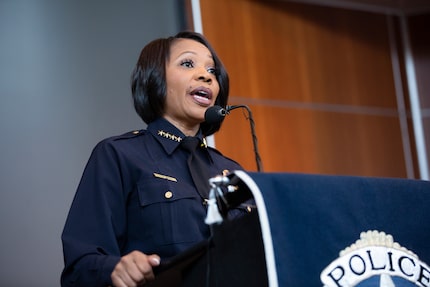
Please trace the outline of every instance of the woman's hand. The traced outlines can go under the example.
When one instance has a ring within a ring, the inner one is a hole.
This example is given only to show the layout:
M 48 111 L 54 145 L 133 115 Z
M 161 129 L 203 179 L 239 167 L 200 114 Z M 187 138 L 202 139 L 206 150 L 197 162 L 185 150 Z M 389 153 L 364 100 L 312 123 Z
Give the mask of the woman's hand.
M 121 259 L 115 267 L 111 275 L 112 282 L 115 287 L 130 287 L 141 286 L 145 284 L 145 283 L 154 279 L 153 267 L 160 265 L 160 257 L 157 255 L 147 255 L 139 251 L 134 251 L 122 257 Z

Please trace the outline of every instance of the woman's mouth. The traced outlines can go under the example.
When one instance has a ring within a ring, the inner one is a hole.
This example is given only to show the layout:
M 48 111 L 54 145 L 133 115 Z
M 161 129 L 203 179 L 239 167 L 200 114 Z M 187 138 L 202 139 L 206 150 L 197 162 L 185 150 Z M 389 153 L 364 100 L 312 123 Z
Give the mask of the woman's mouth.
M 211 104 L 213 95 L 212 96 L 212 92 L 210 89 L 203 87 L 197 87 L 190 92 L 190 94 L 194 99 L 194 101 L 200 105 L 207 106 Z

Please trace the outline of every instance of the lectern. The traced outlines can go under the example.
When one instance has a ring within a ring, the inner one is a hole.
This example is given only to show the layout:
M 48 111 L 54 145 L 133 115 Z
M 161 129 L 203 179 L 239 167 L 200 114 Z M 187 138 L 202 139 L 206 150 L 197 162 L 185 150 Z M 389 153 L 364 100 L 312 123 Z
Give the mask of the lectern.
M 151 286 L 317 286 L 430 286 L 430 182 L 418 180 L 385 178 L 277 173 L 249 173 L 237 171 L 230 175 L 227 184 L 234 186 L 219 199 L 218 205 L 221 210 L 236 205 L 250 197 L 255 200 L 258 212 L 252 212 L 236 220 L 212 224 L 212 237 L 166 262 L 157 271 L 157 278 Z

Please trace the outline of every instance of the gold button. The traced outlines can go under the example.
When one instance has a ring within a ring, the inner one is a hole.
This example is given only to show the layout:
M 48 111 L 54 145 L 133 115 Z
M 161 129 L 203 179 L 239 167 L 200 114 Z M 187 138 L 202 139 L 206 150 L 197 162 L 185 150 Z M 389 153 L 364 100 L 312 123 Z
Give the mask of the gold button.
M 166 199 L 168 199 L 172 198 L 173 194 L 171 191 L 169 191 L 165 192 L 165 195 L 164 195 Z
M 137 130 L 133 131 L 133 134 L 138 134 L 139 132 L 140 131 Z

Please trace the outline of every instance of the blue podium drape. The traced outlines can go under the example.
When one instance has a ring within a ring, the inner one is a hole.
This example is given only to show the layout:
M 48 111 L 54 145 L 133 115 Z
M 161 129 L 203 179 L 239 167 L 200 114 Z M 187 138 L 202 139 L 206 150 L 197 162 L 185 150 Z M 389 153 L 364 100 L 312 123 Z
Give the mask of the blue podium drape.
M 320 276 L 323 270 L 340 256 L 340 252 L 358 240 L 361 233 L 374 230 L 388 234 L 403 247 L 417 255 L 422 262 L 430 263 L 430 183 L 426 181 L 402 179 L 342 176 L 276 173 L 245 173 L 239 172 L 238 176 L 253 189 L 250 179 L 255 183 L 261 193 L 269 223 L 277 276 L 278 286 L 323 286 Z M 430 274 L 424 263 L 419 270 L 416 261 L 400 258 L 390 266 L 376 266 L 371 257 L 373 251 L 366 251 L 374 270 L 385 268 L 393 274 L 397 264 L 407 278 L 413 271 L 407 271 L 405 266 L 410 266 L 421 272 L 419 286 L 430 286 Z M 382 286 L 382 279 L 373 277 L 353 286 Z M 416 286 L 408 281 L 393 277 L 391 286 Z M 336 265 L 332 275 L 333 286 L 344 286 L 339 278 L 344 274 L 334 274 L 335 268 L 342 269 Z M 350 265 L 360 259 L 357 254 L 357 258 L 350 258 Z M 351 266 L 353 273 L 361 273 L 359 269 Z M 369 268 L 364 261 L 359 263 L 365 268 Z M 388 252 L 391 262 L 395 258 Z M 256 206 L 262 211 L 261 204 Z

